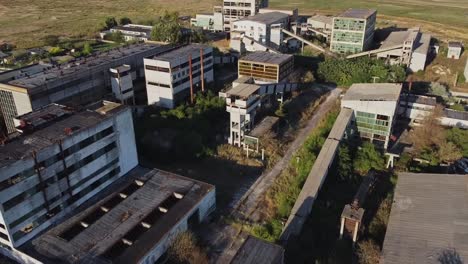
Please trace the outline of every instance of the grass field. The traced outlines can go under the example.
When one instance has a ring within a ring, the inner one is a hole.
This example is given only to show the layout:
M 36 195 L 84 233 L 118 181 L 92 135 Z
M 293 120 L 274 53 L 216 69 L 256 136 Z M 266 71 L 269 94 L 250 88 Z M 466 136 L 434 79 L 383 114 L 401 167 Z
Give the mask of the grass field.
M 193 15 L 198 12 L 211 11 L 214 4 L 219 4 L 220 0 L 81 0 L 77 1 L 67 0 L 0 0 L 0 40 L 14 42 L 23 47 L 37 46 L 45 35 L 51 34 L 71 36 L 91 36 L 97 32 L 106 16 L 114 16 L 118 18 L 127 16 L 137 22 L 154 18 L 164 10 L 177 10 L 184 15 Z M 270 0 L 270 6 L 274 8 L 299 8 L 301 14 L 312 14 L 317 12 L 332 14 L 337 13 L 350 7 L 375 8 L 379 11 L 379 25 L 384 26 L 394 25 L 403 26 L 413 26 L 420 25 L 426 30 L 446 38 L 459 39 L 468 39 L 468 0 L 355 0 L 351 1 L 339 0 Z

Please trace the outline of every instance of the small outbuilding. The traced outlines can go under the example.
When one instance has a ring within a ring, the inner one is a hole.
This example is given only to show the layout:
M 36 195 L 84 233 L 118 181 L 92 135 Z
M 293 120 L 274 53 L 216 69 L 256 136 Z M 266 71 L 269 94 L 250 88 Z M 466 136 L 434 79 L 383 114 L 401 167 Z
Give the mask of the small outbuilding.
M 448 50 L 447 57 L 453 59 L 460 59 L 462 52 L 463 47 L 461 42 L 449 42 L 448 46 Z

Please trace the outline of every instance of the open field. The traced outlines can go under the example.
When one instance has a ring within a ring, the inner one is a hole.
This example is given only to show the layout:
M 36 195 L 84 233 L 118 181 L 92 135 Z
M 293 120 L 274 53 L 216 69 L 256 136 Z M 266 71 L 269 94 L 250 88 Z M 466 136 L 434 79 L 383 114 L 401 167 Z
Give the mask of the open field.
M 49 0 L 0 0 L 0 40 L 14 42 L 20 47 L 28 47 L 41 45 L 41 40 L 45 35 L 54 34 L 59 35 L 89 37 L 99 30 L 106 16 L 114 16 L 118 18 L 128 16 L 135 22 L 147 21 L 153 19 L 165 9 L 178 11 L 184 15 L 193 15 L 198 12 L 211 11 L 214 4 L 220 4 L 220 0 L 83 0 L 79 1 Z M 312 14 L 317 12 L 330 14 L 334 14 L 350 7 L 375 8 L 379 10 L 379 26 L 385 26 L 389 25 L 408 26 L 420 25 L 424 29 L 446 38 L 461 39 L 468 40 L 468 0 L 355 0 L 351 1 L 335 0 L 270 0 L 270 6 L 274 8 L 299 8 L 301 14 Z
M 394 25 L 401 27 L 409 27 L 420 26 L 424 31 L 428 31 L 437 36 L 447 39 L 461 39 L 468 40 L 468 1 L 464 0 L 364 0 L 355 0 L 351 1 L 335 0 L 270 0 L 270 6 L 277 8 L 298 8 L 301 14 L 306 14 L 310 15 L 315 13 L 332 14 L 336 14 L 348 8 L 373 8 L 378 10 L 378 26 L 382 27 L 386 27 Z

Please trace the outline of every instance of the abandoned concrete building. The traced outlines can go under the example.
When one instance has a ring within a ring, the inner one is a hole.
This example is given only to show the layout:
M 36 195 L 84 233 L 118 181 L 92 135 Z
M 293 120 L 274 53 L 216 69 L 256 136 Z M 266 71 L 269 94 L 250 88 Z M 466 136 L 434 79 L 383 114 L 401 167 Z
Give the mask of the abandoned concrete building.
M 83 204 L 80 212 L 36 238 L 23 249 L 25 253 L 42 263 L 154 263 L 158 261 L 163 263 L 167 257 L 166 251 L 178 234 L 204 221 L 215 208 L 215 187 L 211 185 L 160 170 L 136 167 L 120 181 L 116 182 L 93 199 L 92 203 Z
M 448 45 L 447 58 L 459 60 L 461 56 L 463 50 L 463 46 L 461 42 L 449 42 Z
M 154 104 L 166 108 L 174 108 L 177 103 L 187 98 L 193 92 L 200 90 L 204 90 L 204 86 L 214 81 L 214 74 L 213 67 L 214 63 L 213 56 L 213 48 L 207 45 L 197 44 L 190 44 L 156 56 L 148 57 L 144 59 L 148 104 Z
M 353 84 L 346 93 L 341 102 L 342 107 L 353 109 L 357 127 L 360 137 L 373 143 L 385 149 L 388 146 L 393 124 L 396 118 L 402 86 L 401 84 L 383 83 L 374 83 L 370 84 Z
M 77 59 L 64 64 L 53 66 L 40 67 L 35 71 L 14 71 L 20 75 L 4 78 L 0 75 L 0 80 L 7 79 L 0 84 L 0 109 L 9 134 L 16 132 L 13 122 L 14 117 L 33 111 L 51 103 L 56 103 L 77 106 L 96 101 L 102 99 L 104 95 L 110 93 L 111 78 L 109 69 L 125 64 L 130 66 L 132 79 L 144 79 L 143 58 L 156 55 L 174 48 L 173 46 L 164 46 L 144 44 L 136 44 L 107 51 L 94 53 L 90 56 Z
M 376 23 L 377 11 L 368 9 L 348 9 L 347 11 L 333 18 L 333 25 L 330 50 L 333 52 L 344 54 L 349 53 L 356 53 L 364 51 L 370 48 L 373 40 Z
M 239 59 L 238 64 L 238 77 L 252 77 L 257 84 L 278 83 L 284 82 L 294 70 L 294 58 L 292 55 L 284 54 L 277 54 L 266 52 L 253 52 Z
M 52 104 L 33 112 L 18 117 L 15 121 L 18 130 L 22 135 L 0 147 L 0 188 L 1 216 L 0 241 L 2 246 L 13 251 L 82 203 L 93 196 L 105 187 L 135 167 L 138 163 L 133 126 L 132 114 L 129 108 L 115 103 L 104 101 L 96 104 L 86 110 L 76 112 L 62 105 Z

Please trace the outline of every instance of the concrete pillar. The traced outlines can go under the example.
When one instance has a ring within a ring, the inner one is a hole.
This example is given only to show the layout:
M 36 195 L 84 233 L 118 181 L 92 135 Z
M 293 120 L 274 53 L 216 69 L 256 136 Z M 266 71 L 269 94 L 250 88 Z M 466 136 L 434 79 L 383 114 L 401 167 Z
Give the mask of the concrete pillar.
M 341 219 L 340 234 L 340 239 L 342 239 L 344 230 L 345 219 L 343 216 Z
M 357 241 L 357 237 L 359 228 L 359 223 L 357 220 L 355 223 L 355 228 L 353 234 L 353 242 L 355 243 Z

